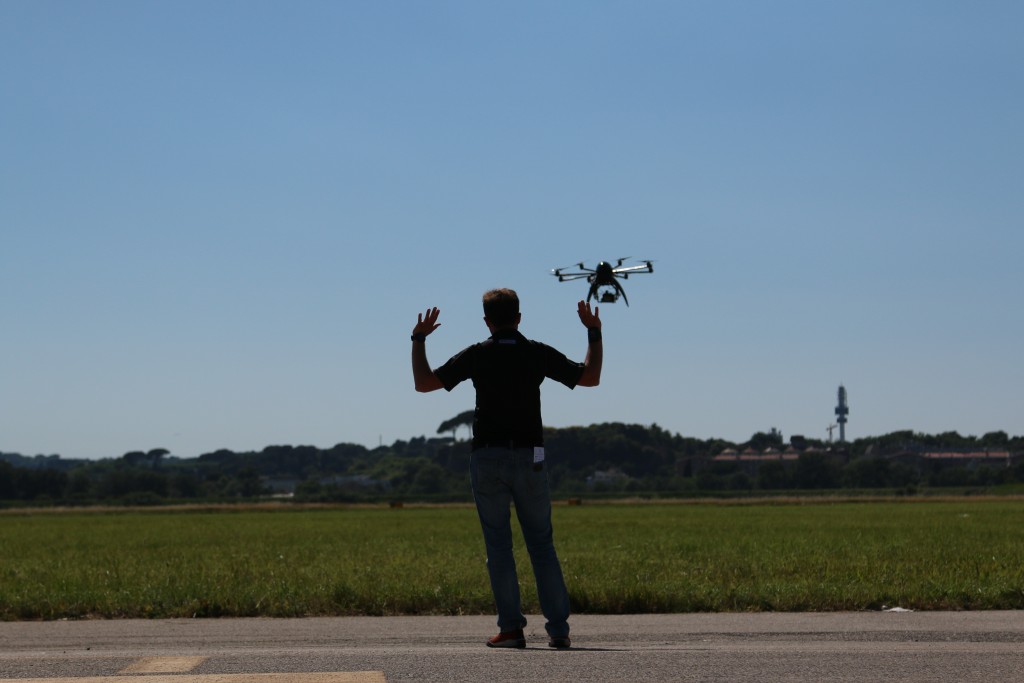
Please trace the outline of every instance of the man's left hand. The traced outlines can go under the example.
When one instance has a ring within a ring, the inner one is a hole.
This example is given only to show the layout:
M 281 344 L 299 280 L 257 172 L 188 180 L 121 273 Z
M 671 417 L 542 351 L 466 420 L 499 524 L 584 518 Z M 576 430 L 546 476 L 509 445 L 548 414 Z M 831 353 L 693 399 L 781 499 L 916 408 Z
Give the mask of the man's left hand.
M 601 321 L 599 317 L 599 307 L 594 307 L 593 312 L 589 303 L 582 300 L 578 302 L 578 315 L 583 325 L 589 329 L 601 329 Z

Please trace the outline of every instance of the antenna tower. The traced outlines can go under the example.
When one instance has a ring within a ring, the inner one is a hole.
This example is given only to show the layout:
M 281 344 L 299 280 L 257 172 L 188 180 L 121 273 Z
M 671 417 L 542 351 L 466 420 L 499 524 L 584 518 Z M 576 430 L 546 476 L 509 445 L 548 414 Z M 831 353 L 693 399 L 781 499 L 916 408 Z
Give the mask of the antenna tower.
M 845 443 L 845 425 L 847 421 L 847 414 L 850 412 L 847 404 L 847 393 L 844 386 L 840 385 L 838 389 L 838 404 L 835 410 L 836 420 L 839 426 L 840 433 L 839 440 L 840 443 Z

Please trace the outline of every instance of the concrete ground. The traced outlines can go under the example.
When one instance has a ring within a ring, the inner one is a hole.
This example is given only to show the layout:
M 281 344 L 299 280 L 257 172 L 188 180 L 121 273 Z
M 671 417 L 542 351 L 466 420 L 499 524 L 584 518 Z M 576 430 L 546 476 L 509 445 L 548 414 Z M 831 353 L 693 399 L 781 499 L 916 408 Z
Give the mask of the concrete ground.
M 576 615 L 571 619 L 573 648 L 567 651 L 549 650 L 540 617 L 531 617 L 526 650 L 491 650 L 482 643 L 496 631 L 492 616 L 440 617 L 80 621 L 0 623 L 0 681 L 60 683 L 120 683 L 133 679 L 154 683 L 375 683 L 405 681 L 726 681 L 849 682 L 886 681 L 1024 682 L 1024 611 L 984 612 L 895 612 L 708 614 L 622 616 Z

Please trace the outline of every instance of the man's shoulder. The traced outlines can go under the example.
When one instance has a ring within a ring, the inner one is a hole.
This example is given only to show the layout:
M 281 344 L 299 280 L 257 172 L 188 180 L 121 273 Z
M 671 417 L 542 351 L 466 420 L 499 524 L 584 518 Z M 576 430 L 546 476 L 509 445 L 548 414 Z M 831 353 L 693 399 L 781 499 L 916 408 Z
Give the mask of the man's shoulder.
M 554 347 L 542 341 L 534 339 L 531 339 L 524 337 L 524 341 L 534 348 L 545 350 L 558 351 Z

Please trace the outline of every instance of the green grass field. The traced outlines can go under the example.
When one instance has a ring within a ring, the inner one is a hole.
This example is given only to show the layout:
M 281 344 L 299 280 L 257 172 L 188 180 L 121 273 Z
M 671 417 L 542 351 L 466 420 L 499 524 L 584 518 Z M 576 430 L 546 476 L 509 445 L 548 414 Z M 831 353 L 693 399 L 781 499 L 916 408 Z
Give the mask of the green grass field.
M 191 511 L 5 513 L 0 516 L 0 618 L 7 620 L 101 617 L 174 617 L 435 614 L 492 613 L 482 540 L 472 508 L 428 508 L 306 509 Z M 1024 501 L 1003 499 L 965 501 L 751 504 L 616 504 L 555 507 L 556 542 L 576 613 L 852 610 L 897 606 L 916 609 L 1024 609 Z M 526 610 L 538 611 L 528 558 L 520 542 L 518 554 Z

